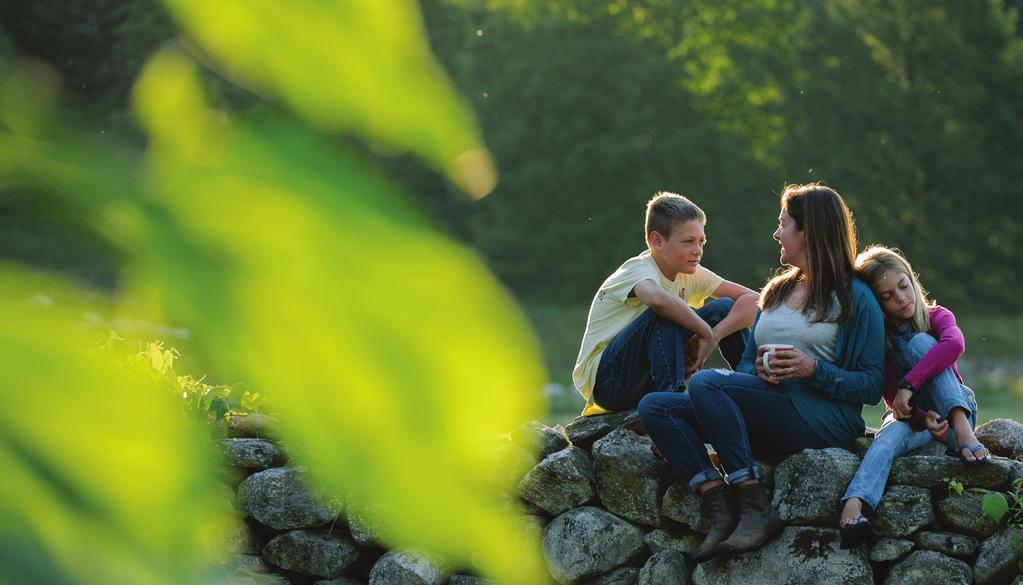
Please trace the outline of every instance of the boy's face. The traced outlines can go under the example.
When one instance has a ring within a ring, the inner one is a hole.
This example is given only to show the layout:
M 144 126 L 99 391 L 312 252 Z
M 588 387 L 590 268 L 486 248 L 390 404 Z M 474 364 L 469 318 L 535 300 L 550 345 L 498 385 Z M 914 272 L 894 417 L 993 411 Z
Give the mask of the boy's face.
M 649 237 L 651 246 L 651 254 L 666 277 L 673 279 L 677 273 L 693 274 L 698 269 L 707 240 L 705 233 L 703 222 L 697 219 L 693 219 L 682 223 L 676 226 L 669 238 L 665 239 L 659 232 L 651 232 Z

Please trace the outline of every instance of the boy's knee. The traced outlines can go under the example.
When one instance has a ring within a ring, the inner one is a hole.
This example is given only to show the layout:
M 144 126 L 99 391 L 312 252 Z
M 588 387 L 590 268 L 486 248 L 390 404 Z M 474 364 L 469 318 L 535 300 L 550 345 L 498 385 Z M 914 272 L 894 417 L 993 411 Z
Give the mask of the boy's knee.
M 913 357 L 918 359 L 923 357 L 929 350 L 937 344 L 937 341 L 931 335 L 921 332 L 914 335 L 910 340 L 908 345 Z
M 637 407 L 637 414 L 646 427 L 646 422 L 657 415 L 662 409 L 662 405 L 659 399 L 658 393 L 649 393 L 642 397 Z
M 702 307 L 697 312 L 706 322 L 715 324 L 725 318 L 731 310 L 735 303 L 733 299 L 727 297 L 723 297 L 709 302 Z

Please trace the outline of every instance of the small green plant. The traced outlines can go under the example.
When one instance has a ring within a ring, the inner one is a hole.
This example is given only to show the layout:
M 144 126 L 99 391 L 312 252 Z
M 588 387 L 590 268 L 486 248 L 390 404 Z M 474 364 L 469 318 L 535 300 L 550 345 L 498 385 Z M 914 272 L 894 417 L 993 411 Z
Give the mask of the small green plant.
M 1023 477 L 1019 477 L 1014 480 L 1009 494 L 1005 494 L 983 490 L 970 490 L 983 492 L 982 509 L 983 513 L 999 523 L 1007 516 L 1007 525 L 1014 527 L 1018 531 L 1012 538 L 1012 548 L 1018 552 L 1023 552 Z M 1020 585 L 1022 577 L 1018 576 L 1012 581 L 1013 585 Z M 1019 568 L 1023 573 L 1023 560 L 1020 561 Z
M 178 375 L 175 370 L 175 363 L 181 356 L 179 351 L 174 347 L 166 347 L 163 341 L 155 340 L 146 343 L 136 352 L 120 360 L 127 366 L 135 368 L 154 378 L 160 385 L 181 398 L 186 409 L 200 418 L 212 422 L 221 420 L 232 414 L 263 413 L 266 407 L 265 398 L 259 393 L 251 392 L 239 384 L 231 385 L 218 385 L 206 383 L 205 376 L 197 378 L 189 374 Z M 101 348 L 116 357 L 122 355 L 116 346 L 125 340 L 112 330 L 107 339 L 99 344 Z
M 947 480 L 949 493 L 954 493 L 957 495 L 962 495 L 964 492 L 964 487 L 961 481 L 955 478 Z

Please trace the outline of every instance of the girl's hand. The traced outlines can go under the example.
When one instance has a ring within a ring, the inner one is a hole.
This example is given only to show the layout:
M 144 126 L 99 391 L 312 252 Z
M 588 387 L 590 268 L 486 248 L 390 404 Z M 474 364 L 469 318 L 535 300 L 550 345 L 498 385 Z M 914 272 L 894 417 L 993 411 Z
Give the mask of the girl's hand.
M 934 411 L 927 411 L 925 421 L 927 430 L 929 431 L 934 439 L 940 442 L 944 442 L 946 440 L 948 432 L 948 420 L 939 422 L 940 415 Z
M 817 360 L 798 349 L 780 349 L 775 351 L 770 360 L 774 380 L 779 381 L 793 379 L 807 379 L 813 376 Z M 762 364 L 758 363 L 758 367 Z
M 913 395 L 911 390 L 904 388 L 899 388 L 897 392 L 892 406 L 892 410 L 896 419 L 901 420 L 912 418 L 913 410 L 909 403 L 909 402 Z

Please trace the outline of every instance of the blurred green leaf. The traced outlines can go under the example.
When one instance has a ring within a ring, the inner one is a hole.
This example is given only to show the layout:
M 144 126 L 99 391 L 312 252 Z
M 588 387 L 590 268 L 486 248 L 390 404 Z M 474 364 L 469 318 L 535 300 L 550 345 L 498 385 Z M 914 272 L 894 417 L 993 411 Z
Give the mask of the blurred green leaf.
M 5 380 L 0 390 L 5 408 L 0 409 L 0 465 L 4 470 L 4 481 L 0 483 L 0 538 L 5 558 L 3 583 L 167 584 L 208 582 L 218 553 L 218 531 L 226 528 L 227 499 L 220 496 L 213 479 L 212 451 L 202 444 L 198 428 L 184 418 L 179 405 L 147 376 L 138 375 L 101 352 L 82 322 L 83 309 L 67 302 L 37 305 L 27 302 L 43 291 L 56 289 L 86 294 L 73 285 L 4 265 L 0 267 L 0 355 L 5 366 Z
M 331 145 L 295 124 L 272 118 L 231 120 L 205 108 L 193 66 L 178 54 L 164 52 L 147 67 L 136 90 L 137 109 L 151 135 L 150 166 L 171 216 L 150 216 L 145 246 L 139 249 L 137 284 L 164 307 L 173 322 L 188 323 L 205 352 L 230 375 L 264 389 L 281 413 L 282 432 L 328 489 L 380 514 L 375 520 L 386 543 L 428 548 L 509 583 L 540 583 L 546 578 L 536 544 L 528 540 L 507 502 L 514 486 L 495 477 L 512 477 L 495 448 L 497 436 L 541 413 L 539 389 L 544 378 L 533 338 L 519 312 L 478 260 L 432 229 L 356 156 Z M 182 238 L 160 237 L 179 228 L 209 253 L 197 257 L 181 246 Z
M 172 13 L 230 77 L 267 94 L 280 98 L 321 129 L 355 131 L 366 139 L 399 150 L 411 150 L 443 170 L 463 189 L 478 198 L 492 191 L 496 178 L 489 154 L 481 145 L 478 129 L 470 112 L 461 102 L 430 53 L 416 1 L 410 0 L 351 0 L 279 2 L 264 0 L 163 0 Z

